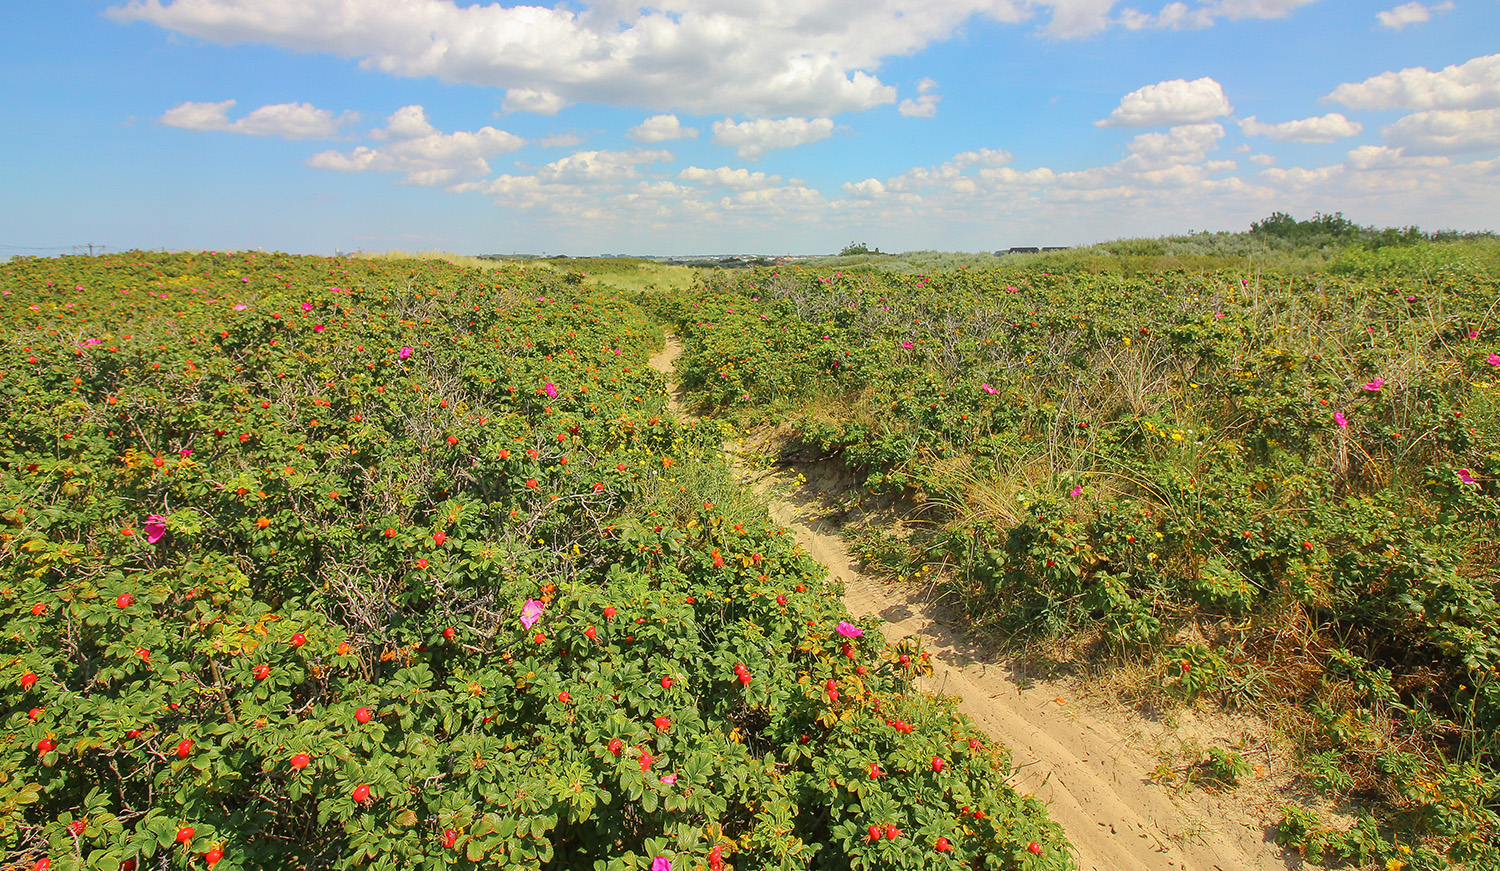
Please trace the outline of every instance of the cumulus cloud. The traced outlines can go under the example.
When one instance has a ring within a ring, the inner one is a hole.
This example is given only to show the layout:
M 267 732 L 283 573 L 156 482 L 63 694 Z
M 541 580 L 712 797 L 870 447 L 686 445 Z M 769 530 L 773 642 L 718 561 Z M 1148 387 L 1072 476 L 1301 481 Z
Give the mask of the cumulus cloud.
M 286 139 L 325 139 L 337 137 L 341 127 L 358 120 L 357 113 L 345 112 L 335 117 L 333 112 L 305 103 L 287 103 L 262 106 L 235 121 L 229 121 L 228 112 L 237 104 L 233 99 L 215 103 L 199 102 L 184 102 L 166 111 L 160 120 L 165 125 L 191 130 L 228 132 L 262 136 L 275 136 Z
M 556 231 L 578 226 L 578 220 L 620 222 L 626 227 L 647 227 L 683 238 L 709 227 L 732 227 L 752 216 L 758 219 L 814 220 L 816 215 L 825 214 L 829 203 L 820 194 L 796 178 L 783 183 L 781 177 L 727 167 L 711 169 L 693 166 L 680 171 L 675 182 L 649 173 L 648 166 L 674 161 L 671 151 L 634 148 L 627 151 L 582 151 L 539 168 L 529 175 L 507 174 L 488 180 L 474 181 L 450 187 L 455 192 L 477 192 L 490 196 L 497 204 L 526 211 L 532 226 L 550 226 Z
M 874 74 L 885 59 L 908 56 L 953 36 L 976 17 L 1008 24 L 1038 23 L 1043 34 L 1058 39 L 1080 38 L 1136 20 L 1141 13 L 1110 17 L 1119 0 L 928 0 L 919 4 L 882 0 L 852 4 L 844 0 L 743 0 L 735 3 L 635 5 L 606 0 L 547 6 L 437 0 L 130 0 L 105 10 L 114 21 L 145 21 L 172 32 L 222 44 L 261 44 L 358 60 L 365 67 L 389 74 L 504 89 L 503 109 L 550 114 L 571 103 L 596 103 L 705 114 L 830 115 L 895 103 L 898 93 Z M 1276 18 L 1312 0 L 1215 0 L 1193 6 L 1170 2 L 1150 26 L 1207 26 L 1221 19 Z
M 1189 124 L 1205 122 L 1230 113 L 1232 109 L 1219 83 L 1209 76 L 1191 81 L 1176 79 L 1145 86 L 1126 95 L 1109 117 L 1095 122 L 1096 126 L 1132 128 Z
M 482 4 L 461 5 L 447 0 L 131 0 L 106 12 L 118 21 L 145 21 L 178 33 L 223 44 L 261 44 L 356 59 L 365 67 L 396 76 L 425 77 L 505 90 L 504 110 L 549 113 L 576 102 L 684 109 L 695 113 L 728 112 L 829 114 L 895 103 L 896 92 L 871 73 L 885 57 L 908 55 L 939 39 L 946 39 L 974 15 L 1017 21 L 1030 15 L 1030 4 L 1012 0 L 942 0 L 913 9 L 891 0 L 851 7 L 839 0 L 810 0 L 793 10 L 776 0 L 752 0 L 743 4 L 632 6 L 610 2 L 557 6 Z
M 1388 109 L 1480 109 L 1500 107 L 1500 53 L 1472 59 L 1462 64 L 1450 66 L 1435 72 L 1419 67 L 1386 72 L 1357 83 L 1343 83 L 1324 98 L 1324 102 L 1337 102 L 1352 108 L 1377 110 Z
M 1340 113 L 1331 113 L 1326 115 L 1274 124 L 1262 123 L 1253 115 L 1238 122 L 1241 130 L 1246 136 L 1266 136 L 1274 140 L 1315 143 L 1325 143 L 1360 133 L 1363 129 L 1362 124 L 1350 120 Z
M 460 131 L 448 134 L 436 133 L 404 139 L 376 148 L 360 146 L 348 152 L 325 151 L 308 158 L 307 165 L 313 168 L 344 172 L 403 172 L 407 183 L 425 186 L 446 186 L 486 176 L 490 173 L 489 158 L 517 150 L 525 144 L 525 140 L 508 132 L 487 126 L 475 131 Z
M 832 135 L 835 123 L 829 118 L 788 117 L 780 119 L 757 119 L 738 123 L 728 118 L 712 124 L 713 143 L 736 149 L 739 157 L 746 159 L 757 159 L 770 149 L 790 148 L 819 141 Z
M 567 98 L 551 90 L 542 88 L 520 87 L 521 88 L 508 88 L 502 101 L 502 110 L 507 113 L 520 112 L 529 112 L 553 116 L 570 102 Z
M 626 151 L 600 150 L 581 151 L 547 164 L 530 175 L 503 174 L 493 179 L 460 184 L 451 189 L 460 192 L 476 191 L 488 194 L 499 202 L 509 205 L 532 206 L 544 201 L 587 202 L 600 191 L 616 188 L 623 183 L 640 178 L 641 165 L 670 162 L 676 158 L 669 150 L 631 149 Z
M 745 169 L 722 166 L 715 169 L 707 169 L 694 166 L 690 166 L 678 173 L 677 178 L 683 181 L 693 182 L 709 186 L 716 186 L 737 189 L 752 189 L 779 185 L 783 179 L 777 175 L 768 175 L 763 172 L 751 172 Z
M 845 195 L 861 199 L 874 199 L 884 196 L 886 192 L 885 184 L 874 178 L 868 178 L 858 182 L 846 182 L 840 188 Z
M 1404 117 L 1382 130 L 1384 139 L 1411 155 L 1443 155 L 1479 152 L 1500 148 L 1500 109 L 1481 110 L 1436 110 L 1415 113 Z
M 1004 167 L 1014 158 L 1011 153 L 1002 149 L 983 148 L 959 153 L 952 158 L 936 166 L 916 167 L 883 182 L 883 189 L 895 192 L 905 192 L 928 188 L 964 189 L 973 185 L 976 174 L 968 174 L 967 170 L 978 167 L 981 172 Z
M 409 105 L 399 109 L 387 118 L 387 122 L 385 126 L 371 132 L 371 137 L 380 140 L 391 140 L 410 139 L 430 136 L 439 132 L 427 119 L 424 108 L 420 105 Z
M 644 143 L 655 143 L 686 138 L 697 138 L 699 129 L 683 126 L 674 114 L 660 114 L 648 118 L 640 124 L 630 129 L 626 135 L 632 140 Z
M 640 174 L 638 167 L 649 164 L 671 162 L 676 158 L 670 151 L 655 149 L 631 149 L 627 151 L 598 150 L 582 151 L 548 164 L 535 176 L 543 184 L 564 184 L 585 185 L 618 182 L 638 178 Z
M 1234 20 L 1250 18 L 1266 19 L 1284 17 L 1299 7 L 1317 0 L 1220 0 L 1190 7 L 1184 2 L 1168 2 L 1156 16 L 1128 8 L 1121 11 L 1114 23 L 1131 30 L 1150 28 L 1179 30 L 1212 27 L 1219 18 Z
M 1164 132 L 1153 132 L 1137 135 L 1128 146 L 1129 156 L 1122 164 L 1124 168 L 1131 170 L 1150 170 L 1183 163 L 1196 163 L 1204 160 L 1208 152 L 1217 148 L 1219 141 L 1225 134 L 1224 128 L 1216 123 L 1175 126 Z
M 231 123 L 228 118 L 228 112 L 237 102 L 231 99 L 216 103 L 204 102 L 185 102 L 173 107 L 165 112 L 160 120 L 165 125 L 184 129 L 206 131 L 224 131 L 230 129 Z
M 1454 3 L 1449 0 L 1445 0 L 1429 7 L 1420 2 L 1410 2 L 1399 5 L 1389 10 L 1375 13 L 1380 25 L 1390 29 L 1399 30 L 1409 25 L 1428 22 L 1434 13 L 1442 13 L 1450 11 L 1454 8 Z
M 1200 0 L 1191 8 L 1186 2 L 1168 2 L 1155 16 L 1127 7 L 1111 19 L 1110 12 L 1118 4 L 1113 0 L 1060 0 L 1060 2 L 1042 2 L 1031 5 L 1050 7 L 1053 16 L 1043 31 L 1050 36 L 1064 38 L 1088 36 L 1113 26 L 1134 30 L 1149 28 L 1164 29 L 1196 29 L 1214 26 L 1218 20 L 1269 19 L 1284 17 L 1300 7 L 1317 1 L 1315 0 Z
M 1400 147 L 1366 145 L 1355 148 L 1347 153 L 1344 163 L 1345 168 L 1361 171 L 1440 167 L 1450 164 L 1450 158 L 1437 156 L 1415 156 L 1408 154 Z
M 928 118 L 935 117 L 937 110 L 937 105 L 941 100 L 941 96 L 936 93 L 937 84 L 932 78 L 924 78 L 918 84 L 918 97 L 914 99 L 909 98 L 902 100 L 898 107 L 898 111 L 902 116 Z

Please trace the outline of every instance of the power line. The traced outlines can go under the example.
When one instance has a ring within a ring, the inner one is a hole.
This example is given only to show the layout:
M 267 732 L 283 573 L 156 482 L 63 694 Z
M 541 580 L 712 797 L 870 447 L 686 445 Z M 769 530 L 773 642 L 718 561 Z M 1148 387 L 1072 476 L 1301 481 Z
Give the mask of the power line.
M 42 252 L 65 251 L 75 254 L 87 254 L 91 255 L 109 253 L 109 246 L 96 243 L 84 243 L 66 246 L 24 246 L 5 244 L 0 244 L 0 251 L 29 252 Z

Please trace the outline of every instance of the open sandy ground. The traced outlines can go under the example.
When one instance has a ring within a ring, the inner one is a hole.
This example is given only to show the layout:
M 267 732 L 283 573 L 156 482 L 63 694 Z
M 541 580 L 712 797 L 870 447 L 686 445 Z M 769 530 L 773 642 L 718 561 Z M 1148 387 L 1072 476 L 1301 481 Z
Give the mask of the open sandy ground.
M 917 583 L 886 583 L 862 577 L 835 526 L 820 517 L 828 505 L 816 482 L 816 469 L 792 464 L 779 472 L 759 473 L 737 466 L 740 476 L 767 500 L 773 519 L 792 531 L 801 545 L 843 584 L 845 605 L 858 617 L 874 614 L 886 621 L 881 631 L 890 643 L 914 635 L 931 654 L 934 668 L 925 688 L 961 699 L 959 709 L 1010 751 L 1015 771 L 1010 781 L 1018 791 L 1041 798 L 1072 843 L 1079 868 L 1106 871 L 1279 871 L 1301 865 L 1293 854 L 1284 854 L 1271 840 L 1276 793 L 1285 781 L 1285 759 L 1270 750 L 1257 760 L 1256 783 L 1225 793 L 1163 785 L 1152 780 L 1164 756 L 1188 747 L 1228 746 L 1251 734 L 1267 734 L 1264 724 L 1184 710 L 1167 723 L 1083 694 L 1075 683 L 1029 676 L 1019 663 L 971 644 Z M 670 335 L 664 348 L 650 363 L 669 378 L 682 346 Z M 815 479 L 786 498 L 784 484 L 801 474 Z M 673 410 L 686 417 L 682 408 L 674 388 Z

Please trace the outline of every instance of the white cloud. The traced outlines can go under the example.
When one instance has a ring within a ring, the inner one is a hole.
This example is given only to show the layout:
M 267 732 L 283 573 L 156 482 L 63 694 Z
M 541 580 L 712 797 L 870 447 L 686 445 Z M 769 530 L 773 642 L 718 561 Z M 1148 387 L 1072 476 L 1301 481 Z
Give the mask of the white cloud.
M 1284 17 L 1301 6 L 1307 5 L 1317 0 L 1219 0 L 1205 5 L 1205 11 L 1211 16 L 1228 18 L 1232 20 L 1249 19 L 1271 19 Z
M 998 187 L 1037 187 L 1053 183 L 1056 179 L 1056 175 L 1051 169 L 1044 167 L 1026 171 L 1017 170 L 1008 167 L 980 169 L 975 176 Z
M 1340 113 L 1331 113 L 1326 115 L 1273 124 L 1259 122 L 1253 114 L 1238 123 L 1245 136 L 1266 136 L 1274 140 L 1316 143 L 1325 143 L 1360 133 L 1363 129 L 1362 124 L 1350 120 Z
M 200 102 L 184 102 L 166 111 L 160 120 L 165 125 L 185 129 L 205 131 L 224 131 L 230 129 L 231 123 L 226 115 L 237 102 L 231 99 L 216 103 Z
M 388 117 L 385 127 L 372 131 L 370 135 L 377 140 L 408 139 L 430 136 L 439 132 L 427 119 L 424 108 L 420 105 L 409 105 L 399 109 Z
M 638 167 L 645 164 L 672 162 L 676 157 L 668 150 L 632 149 L 627 151 L 594 150 L 579 152 L 548 164 L 535 175 L 543 184 L 572 184 L 577 185 L 611 183 L 639 178 Z
M 1176 79 L 1145 86 L 1126 95 L 1108 118 L 1095 122 L 1097 126 L 1136 127 L 1165 126 L 1205 122 L 1230 113 L 1232 109 L 1219 83 L 1209 76 L 1191 81 Z
M 936 93 L 937 84 L 932 78 L 924 78 L 918 84 L 918 97 L 914 99 L 909 98 L 902 100 L 898 107 L 898 111 L 902 116 L 928 118 L 935 117 L 937 110 L 937 105 L 941 100 L 941 96 Z
M 357 113 L 345 112 L 335 117 L 333 112 L 305 103 L 287 103 L 262 106 L 232 123 L 228 118 L 228 111 L 237 104 L 233 99 L 216 103 L 184 102 L 166 111 L 160 120 L 163 124 L 184 129 L 227 132 L 263 136 L 275 136 L 286 139 L 328 139 L 338 136 L 340 127 L 358 120 Z
M 940 165 L 929 167 L 915 167 L 884 182 L 884 188 L 894 192 L 906 192 L 929 188 L 962 189 L 973 185 L 975 176 L 966 174 L 967 169 L 978 167 L 983 171 L 996 169 L 1006 166 L 1013 158 L 1013 154 L 1001 149 L 982 148 L 977 150 L 962 152 Z
M 973 166 L 986 167 L 1000 167 L 1008 164 L 1013 160 L 1014 155 L 1002 149 L 980 148 L 982 149 L 961 152 L 953 157 L 946 165 L 961 169 Z
M 872 199 L 882 197 L 886 194 L 886 186 L 876 178 L 868 178 L 858 182 L 847 182 L 842 185 L 841 189 L 846 195 L 861 199 Z
M 1110 24 L 1109 13 L 1115 4 L 1115 0 L 1067 0 L 1046 5 L 1052 6 L 1052 16 L 1044 32 L 1051 36 L 1061 38 L 1072 38 L 1090 35 L 1105 29 Z
M 1272 166 L 1276 161 L 1276 157 L 1262 153 L 1257 153 L 1249 156 L 1247 160 L 1260 166 Z
M 1450 164 L 1450 158 L 1438 156 L 1417 156 L 1409 155 L 1400 147 L 1366 145 L 1355 148 L 1347 153 L 1344 164 L 1347 168 L 1359 171 L 1442 167 Z
M 680 185 L 664 180 L 656 181 L 641 181 L 636 187 L 636 191 L 642 195 L 655 198 L 686 199 L 696 196 L 699 192 L 698 188 Z
M 491 172 L 487 159 L 523 147 L 525 140 L 510 133 L 487 126 L 475 131 L 460 131 L 448 134 L 437 133 L 393 142 L 378 148 L 360 146 L 349 152 L 325 151 L 308 158 L 307 165 L 314 168 L 345 172 L 405 172 L 407 183 L 425 186 L 445 186 L 486 176 Z
M 503 109 L 551 114 L 572 103 L 595 103 L 704 114 L 833 115 L 897 102 L 897 92 L 874 74 L 886 59 L 910 56 L 957 33 L 976 17 L 1009 24 L 1038 23 L 1043 34 L 1058 39 L 1085 37 L 1113 26 L 1132 26 L 1141 13 L 1110 14 L 1120 0 L 930 0 L 917 4 L 894 0 L 852 3 L 847 0 L 746 0 L 705 3 L 670 0 L 661 6 L 602 0 L 544 6 L 446 0 L 128 0 L 105 11 L 115 21 L 146 21 L 175 33 L 222 44 L 262 44 L 353 59 L 385 74 L 504 89 Z M 1171 2 L 1151 26 L 1208 26 L 1221 19 L 1276 18 L 1311 0 L 1214 0 L 1193 7 Z
M 548 227 L 559 233 L 578 228 L 580 221 L 619 224 L 622 232 L 641 227 L 672 233 L 675 238 L 685 238 L 704 229 L 761 226 L 769 219 L 797 222 L 817 220 L 830 207 L 822 195 L 797 178 L 784 183 L 779 176 L 726 167 L 712 169 L 690 166 L 678 173 L 676 181 L 643 176 L 646 166 L 674 161 L 671 151 L 636 149 L 627 151 L 583 151 L 545 165 L 529 175 L 506 174 L 487 181 L 473 181 L 449 188 L 456 192 L 478 192 L 490 196 L 497 204 L 528 212 L 528 227 Z
M 835 126 L 830 118 L 817 118 L 790 117 L 781 119 L 758 119 L 737 123 L 727 118 L 712 124 L 713 143 L 736 149 L 739 157 L 752 160 L 757 159 L 770 149 L 789 148 L 820 141 L 832 135 Z
M 1436 110 L 1415 113 L 1404 117 L 1381 131 L 1384 138 L 1410 155 L 1443 155 L 1480 152 L 1500 148 L 1500 109 L 1481 110 Z
M 699 129 L 683 126 L 674 114 L 659 114 L 646 119 L 640 124 L 630 129 L 626 135 L 632 140 L 644 143 L 655 143 L 686 138 L 697 138 Z
M 750 189 L 780 185 L 783 179 L 777 175 L 768 175 L 763 172 L 751 172 L 742 168 L 719 167 L 713 170 L 690 166 L 678 173 L 677 178 L 684 181 L 694 182 L 710 186 L 719 186 L 737 189 Z
M 554 115 L 568 104 L 568 100 L 553 90 L 523 87 L 508 89 L 502 101 L 502 110 L 507 113 L 520 112 L 529 112 L 547 115 Z
M 1343 83 L 1324 98 L 1324 102 L 1336 102 L 1357 109 L 1475 109 L 1500 107 L 1500 53 L 1476 58 L 1459 65 L 1452 65 L 1434 73 L 1420 66 L 1393 72 L 1386 72 L 1359 83 Z
M 1434 13 L 1442 13 L 1450 11 L 1454 8 L 1454 3 L 1449 0 L 1445 0 L 1429 7 L 1420 2 L 1408 2 L 1397 6 L 1389 10 L 1375 13 L 1380 25 L 1390 29 L 1399 30 L 1409 25 L 1428 22 Z
M 1224 127 L 1216 123 L 1175 126 L 1164 132 L 1150 132 L 1137 135 L 1128 146 L 1129 156 L 1121 165 L 1128 170 L 1146 170 L 1186 163 L 1196 163 L 1204 160 L 1208 152 L 1217 148 L 1219 140 L 1225 135 Z
M 1113 23 L 1130 30 L 1150 28 L 1179 30 L 1212 27 L 1219 18 L 1234 20 L 1250 18 L 1266 19 L 1284 17 L 1299 7 L 1317 0 L 1221 0 L 1202 4 L 1195 8 L 1180 2 L 1169 2 L 1155 16 L 1130 8 L 1123 9 Z

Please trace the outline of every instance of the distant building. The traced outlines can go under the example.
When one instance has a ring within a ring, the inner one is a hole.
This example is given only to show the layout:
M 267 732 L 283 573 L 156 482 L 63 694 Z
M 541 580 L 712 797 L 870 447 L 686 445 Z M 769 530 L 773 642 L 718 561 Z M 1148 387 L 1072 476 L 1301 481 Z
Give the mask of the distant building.
M 1031 246 L 1020 246 L 1016 247 L 1012 247 L 1005 251 L 994 251 L 995 256 L 1003 256 L 1009 254 L 1032 254 L 1051 251 L 1068 250 L 1069 246 L 1045 246 L 1041 247 Z

